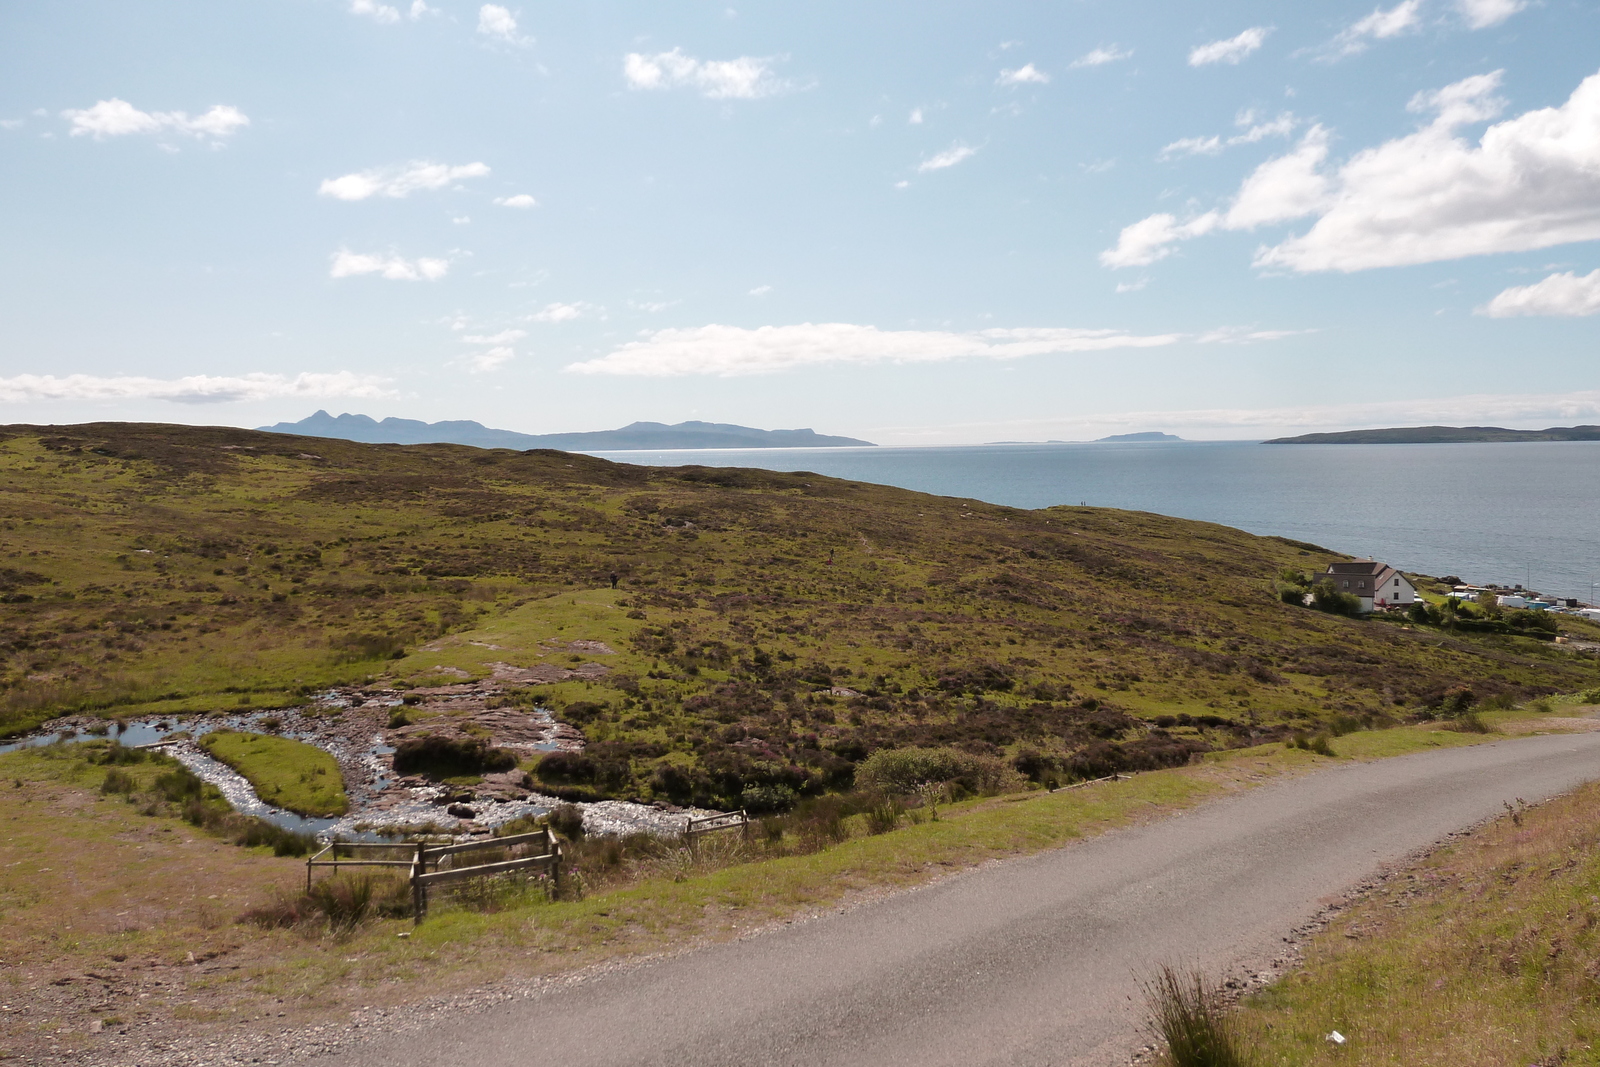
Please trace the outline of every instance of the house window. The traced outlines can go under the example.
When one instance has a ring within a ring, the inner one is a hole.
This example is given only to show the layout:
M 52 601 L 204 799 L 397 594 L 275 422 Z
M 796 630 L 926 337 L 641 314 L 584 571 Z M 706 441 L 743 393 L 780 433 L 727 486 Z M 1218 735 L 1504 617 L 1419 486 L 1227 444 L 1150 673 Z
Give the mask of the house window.
M 1347 579 L 1342 582 L 1342 587 L 1347 590 L 1349 587 L 1349 583 Z

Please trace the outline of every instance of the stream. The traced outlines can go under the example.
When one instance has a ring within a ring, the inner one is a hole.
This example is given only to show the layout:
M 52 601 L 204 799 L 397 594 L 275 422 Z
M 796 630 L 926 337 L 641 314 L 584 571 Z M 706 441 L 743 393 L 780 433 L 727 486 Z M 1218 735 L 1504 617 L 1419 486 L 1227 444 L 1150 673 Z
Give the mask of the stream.
M 266 710 L 224 715 L 192 716 L 188 719 L 152 718 L 94 724 L 110 728 L 102 734 L 67 723 L 0 745 L 0 754 L 26 748 L 111 738 L 128 747 L 158 746 L 204 781 L 215 786 L 235 810 L 292 831 L 314 835 L 320 840 L 380 840 L 432 824 L 445 834 L 482 833 L 521 817 L 544 815 L 563 801 L 534 792 L 519 800 L 476 799 L 468 803 L 473 813 L 470 828 L 446 812 L 443 799 L 457 790 L 437 785 L 405 787 L 395 784 L 392 768 L 383 758 L 394 750 L 376 735 L 366 747 L 305 728 L 305 721 L 295 710 Z M 278 720 L 277 734 L 328 750 L 341 763 L 352 811 L 339 818 L 307 818 L 264 802 L 246 779 L 201 749 L 192 739 L 218 729 L 266 733 L 259 723 L 270 716 Z M 605 836 L 644 832 L 669 837 L 682 831 L 686 817 L 713 814 L 699 809 L 664 809 L 625 801 L 575 803 L 582 812 L 586 834 Z M 367 780 L 350 782 L 353 763 Z

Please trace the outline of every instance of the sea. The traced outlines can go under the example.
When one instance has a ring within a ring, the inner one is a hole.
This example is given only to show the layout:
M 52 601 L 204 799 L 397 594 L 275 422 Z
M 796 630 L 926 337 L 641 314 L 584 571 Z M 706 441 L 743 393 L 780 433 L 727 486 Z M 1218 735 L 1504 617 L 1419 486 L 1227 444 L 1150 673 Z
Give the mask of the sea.
M 737 449 L 605 452 L 591 453 L 617 462 L 655 466 L 699 465 L 801 471 L 1028 509 L 1075 503 L 1135 510 L 1219 523 L 1262 535 L 1278 535 L 1360 557 L 1374 557 L 1408 572 L 1514 586 L 1593 604 L 1600 589 L 1600 442 L 1546 442 L 1360 445 L 1277 445 L 1231 442 L 1070 443 L 893 448 Z

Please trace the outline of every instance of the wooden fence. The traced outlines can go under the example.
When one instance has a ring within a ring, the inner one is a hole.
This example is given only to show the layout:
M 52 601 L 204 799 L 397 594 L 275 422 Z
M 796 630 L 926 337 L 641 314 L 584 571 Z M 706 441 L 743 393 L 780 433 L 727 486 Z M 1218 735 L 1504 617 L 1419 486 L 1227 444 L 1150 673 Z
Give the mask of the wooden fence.
M 479 878 L 540 869 L 549 876 L 556 893 L 561 889 L 562 850 L 559 841 L 547 827 L 531 833 L 451 844 L 431 844 L 425 841 L 397 843 L 369 842 L 333 842 L 307 859 L 307 891 L 311 891 L 314 868 L 331 868 L 336 874 L 340 867 L 398 867 L 408 869 L 413 898 L 414 919 L 418 922 L 427 913 L 429 888 Z M 452 864 L 441 869 L 440 861 L 460 854 L 484 851 L 489 849 L 532 850 L 534 854 L 495 862 L 458 867 Z
M 688 818 L 683 832 L 685 839 L 691 842 L 698 836 L 718 831 L 737 828 L 743 831 L 747 831 L 750 820 L 745 810 L 741 809 L 733 812 L 717 813 L 709 816 Z

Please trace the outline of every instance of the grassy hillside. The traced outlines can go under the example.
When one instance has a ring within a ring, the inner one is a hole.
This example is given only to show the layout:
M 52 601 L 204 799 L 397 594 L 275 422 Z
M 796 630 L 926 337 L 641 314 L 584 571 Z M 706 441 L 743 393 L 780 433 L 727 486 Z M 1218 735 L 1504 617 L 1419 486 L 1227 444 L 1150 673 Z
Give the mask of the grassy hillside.
M 1247 1001 L 1240 1015 L 1259 1064 L 1407 1067 L 1420 1064 L 1484 1067 L 1512 1064 L 1588 1066 L 1600 1062 L 1594 1044 L 1600 1033 L 1600 1007 L 1595 994 L 1600 946 L 1600 834 L 1595 817 L 1600 785 L 1593 784 L 1531 809 L 1508 802 L 1508 815 L 1385 882 L 1311 942 L 1304 969 Z M 1332 1029 L 1349 1039 L 1342 1047 L 1325 1040 Z
M 486 451 L 451 445 L 386 446 L 221 429 L 102 423 L 75 427 L 0 427 L 0 653 L 0 729 L 15 732 L 65 710 L 114 715 L 282 705 L 334 683 L 496 680 L 507 703 L 546 703 L 588 735 L 587 756 L 559 772 L 574 788 L 722 804 L 845 783 L 859 759 L 880 746 L 957 745 L 991 755 L 1077 761 L 1078 768 L 1182 762 L 1193 749 L 1240 744 L 1341 718 L 1346 726 L 1405 717 L 1463 684 L 1482 697 L 1586 688 L 1600 680 L 1594 659 L 1542 641 L 1495 635 L 1471 637 L 1323 615 L 1278 601 L 1271 578 L 1285 568 L 1319 569 L 1332 555 L 1313 546 L 1160 516 L 1089 508 L 1013 509 L 810 475 L 696 467 L 649 469 L 556 452 Z

